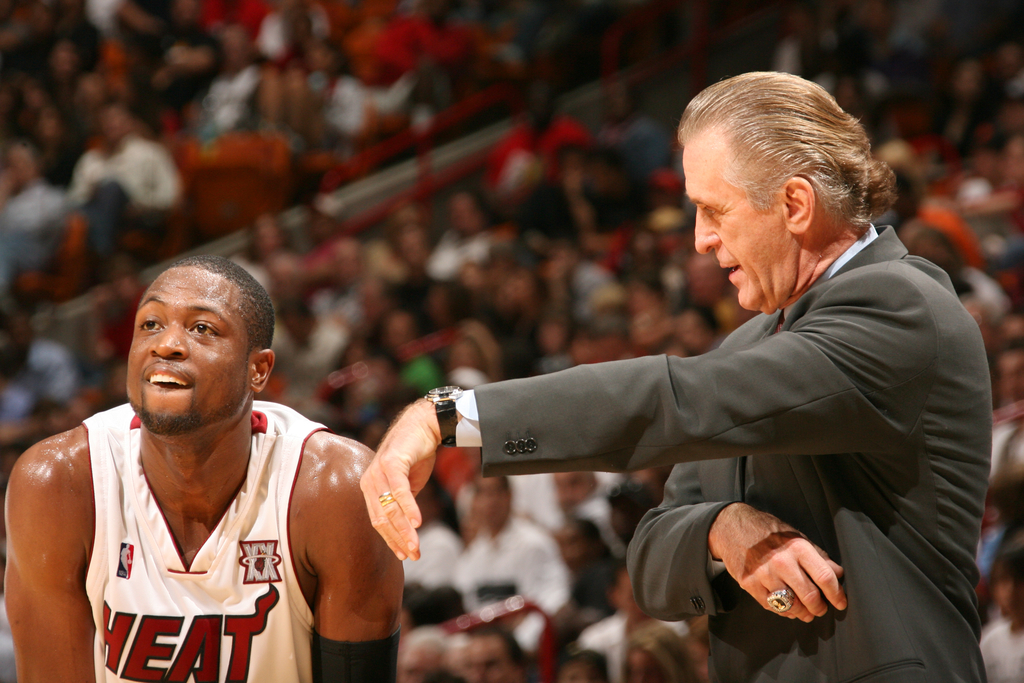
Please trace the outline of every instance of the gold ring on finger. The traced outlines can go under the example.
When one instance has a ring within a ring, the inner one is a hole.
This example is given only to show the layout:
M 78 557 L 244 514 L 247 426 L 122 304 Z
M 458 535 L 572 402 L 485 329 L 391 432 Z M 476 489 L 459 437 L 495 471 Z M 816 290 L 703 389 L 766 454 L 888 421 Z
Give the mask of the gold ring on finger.
M 395 500 L 391 492 L 387 491 L 380 495 L 378 499 L 382 508 L 387 506 L 395 502 Z
M 770 607 L 776 612 L 781 614 L 787 612 L 792 608 L 795 595 L 790 588 L 786 588 L 772 592 L 767 598 L 767 601 Z

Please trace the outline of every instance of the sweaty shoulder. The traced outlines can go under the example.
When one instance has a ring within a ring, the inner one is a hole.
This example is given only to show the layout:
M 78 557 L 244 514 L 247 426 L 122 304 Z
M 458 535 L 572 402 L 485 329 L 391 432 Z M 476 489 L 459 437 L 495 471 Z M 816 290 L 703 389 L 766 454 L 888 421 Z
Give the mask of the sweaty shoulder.
M 62 542 L 80 542 L 87 555 L 91 550 L 94 521 L 93 489 L 87 430 L 83 425 L 48 438 L 28 449 L 18 460 L 11 474 L 7 495 L 7 522 L 10 536 L 15 543 L 22 539 L 30 539 L 42 529 L 49 536 L 59 535 Z
M 328 489 L 336 493 L 351 489 L 360 499 L 359 480 L 364 470 L 372 460 L 373 452 L 365 446 L 353 440 L 324 431 L 320 431 L 311 435 L 304 446 L 303 458 L 298 477 L 297 486 L 302 485 L 312 489 L 309 493 L 326 493 Z
M 353 522 L 365 520 L 367 527 L 371 529 L 359 485 L 360 477 L 372 458 L 374 452 L 357 442 L 321 430 L 310 436 L 305 445 L 301 464 L 297 476 L 290 509 L 290 529 L 296 550 L 312 548 L 321 544 L 326 536 L 355 531 Z M 329 520 L 346 520 L 343 525 L 324 524 Z
M 372 451 L 359 443 L 325 432 L 317 432 L 306 442 L 289 513 L 289 524 L 293 558 L 302 591 L 314 612 L 317 631 L 323 636 L 337 640 L 358 641 L 388 637 L 396 627 L 403 583 L 401 565 L 374 529 L 369 519 L 359 485 L 359 479 L 373 457 Z

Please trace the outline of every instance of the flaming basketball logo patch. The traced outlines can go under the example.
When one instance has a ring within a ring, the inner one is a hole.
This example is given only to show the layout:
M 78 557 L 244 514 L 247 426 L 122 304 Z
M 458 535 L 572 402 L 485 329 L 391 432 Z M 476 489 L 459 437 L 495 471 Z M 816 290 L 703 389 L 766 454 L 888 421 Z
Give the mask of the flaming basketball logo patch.
M 243 580 L 244 584 L 281 582 L 278 566 L 282 560 L 281 556 L 277 553 L 278 540 L 268 541 L 240 541 L 241 555 L 239 562 L 245 569 L 245 574 Z

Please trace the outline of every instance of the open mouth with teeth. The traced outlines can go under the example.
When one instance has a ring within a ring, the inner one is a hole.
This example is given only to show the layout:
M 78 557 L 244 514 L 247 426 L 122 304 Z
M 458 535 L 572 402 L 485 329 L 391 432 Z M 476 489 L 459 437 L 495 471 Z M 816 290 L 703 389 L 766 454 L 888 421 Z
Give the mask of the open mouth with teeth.
M 187 387 L 188 385 L 185 381 L 173 376 L 161 373 L 155 373 L 147 380 L 152 384 L 164 388 L 172 388 Z
M 739 265 L 728 268 L 728 274 L 730 275 L 740 269 Z

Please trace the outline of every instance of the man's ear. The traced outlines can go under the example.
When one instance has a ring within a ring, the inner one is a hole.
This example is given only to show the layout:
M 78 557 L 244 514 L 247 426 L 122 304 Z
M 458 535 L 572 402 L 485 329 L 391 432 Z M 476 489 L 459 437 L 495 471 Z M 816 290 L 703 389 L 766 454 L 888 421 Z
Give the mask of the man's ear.
M 793 235 L 805 235 L 815 221 L 816 205 L 816 197 L 813 186 L 804 176 L 793 176 L 782 187 L 782 209 L 787 228 Z
M 263 349 L 265 350 L 255 351 L 250 354 L 249 365 L 249 374 L 250 386 L 254 393 L 259 393 L 265 388 L 273 368 L 275 360 L 275 355 L 273 351 L 269 349 Z

